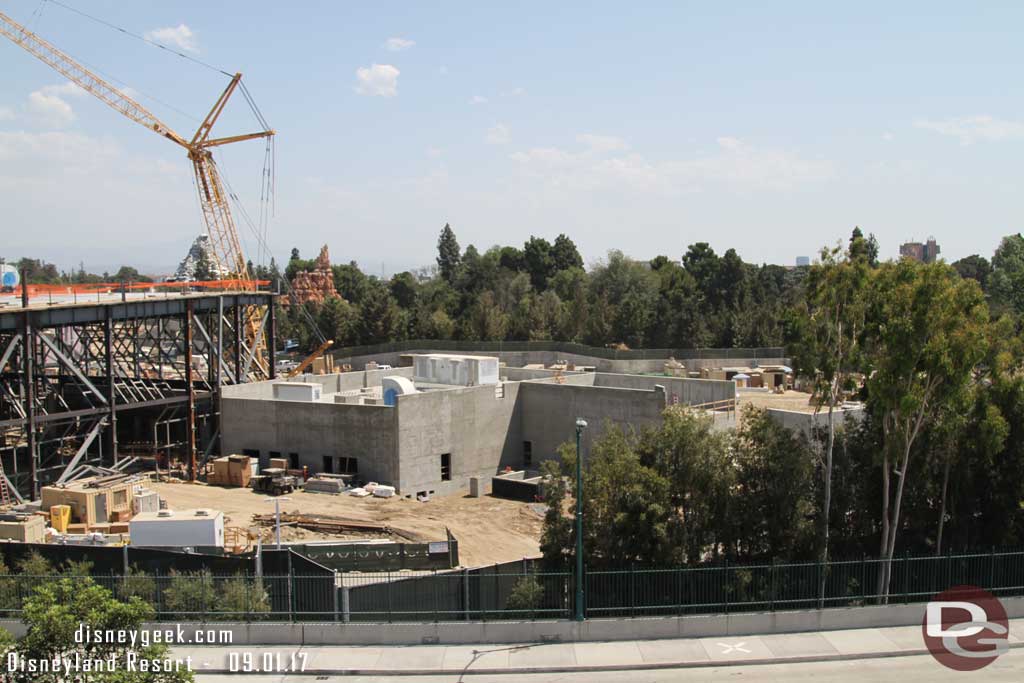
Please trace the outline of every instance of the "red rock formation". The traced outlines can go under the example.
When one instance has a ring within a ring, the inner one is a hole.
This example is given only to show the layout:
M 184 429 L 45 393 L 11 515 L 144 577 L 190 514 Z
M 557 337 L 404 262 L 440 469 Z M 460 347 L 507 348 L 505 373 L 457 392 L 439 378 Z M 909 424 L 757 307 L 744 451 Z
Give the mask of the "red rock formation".
M 291 283 L 292 291 L 290 298 L 290 303 L 301 305 L 309 301 L 322 303 L 328 298 L 338 296 L 335 289 L 327 245 L 324 245 L 321 249 L 320 253 L 315 262 L 313 271 L 298 272 Z

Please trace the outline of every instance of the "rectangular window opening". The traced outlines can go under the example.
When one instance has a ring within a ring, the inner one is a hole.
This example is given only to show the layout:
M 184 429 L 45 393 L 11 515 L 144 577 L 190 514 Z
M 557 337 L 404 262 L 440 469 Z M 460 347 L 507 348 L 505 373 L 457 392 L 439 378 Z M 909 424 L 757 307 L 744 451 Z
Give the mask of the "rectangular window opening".
M 441 455 L 441 481 L 451 481 L 451 453 L 445 453 Z

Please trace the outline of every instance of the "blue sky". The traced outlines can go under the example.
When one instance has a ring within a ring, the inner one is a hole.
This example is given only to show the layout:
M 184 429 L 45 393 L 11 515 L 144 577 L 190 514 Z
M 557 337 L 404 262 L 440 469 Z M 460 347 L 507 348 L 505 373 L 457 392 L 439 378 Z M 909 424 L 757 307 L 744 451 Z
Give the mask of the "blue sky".
M 67 4 L 140 34 L 144 33 L 228 71 L 239 70 L 277 135 L 277 194 L 269 244 L 280 261 L 294 245 L 308 256 L 328 242 L 334 261 L 358 260 L 370 273 L 429 264 L 439 228 L 449 221 L 463 244 L 520 243 L 531 235 L 570 234 L 590 262 L 615 247 L 641 259 L 662 253 L 678 258 L 691 242 L 708 241 L 718 252 L 734 246 L 747 261 L 787 263 L 847 236 L 855 224 L 879 236 L 884 256 L 895 256 L 901 241 L 935 235 L 949 261 L 976 252 L 989 257 L 1002 235 L 1020 231 L 1019 159 L 1024 148 L 1024 118 L 1019 81 L 1024 53 L 1019 35 L 1024 9 L 1019 3 L 685 3 L 551 3 L 133 2 L 68 0 Z M 5 207 L 2 255 L 40 255 L 67 267 L 81 260 L 99 270 L 124 262 L 159 270 L 172 268 L 200 227 L 188 163 L 179 149 L 86 96 L 6 39 L 0 46 L 0 195 Z M 33 30 L 89 64 L 127 84 L 157 116 L 189 135 L 200 118 L 225 85 L 225 77 L 39 0 L 0 0 L 0 9 Z M 263 148 L 258 141 L 225 148 L 221 167 L 251 213 L 256 213 Z M 249 132 L 257 125 L 240 97 L 217 127 L 217 135 Z M 256 243 L 240 222 L 247 250 L 259 261 Z

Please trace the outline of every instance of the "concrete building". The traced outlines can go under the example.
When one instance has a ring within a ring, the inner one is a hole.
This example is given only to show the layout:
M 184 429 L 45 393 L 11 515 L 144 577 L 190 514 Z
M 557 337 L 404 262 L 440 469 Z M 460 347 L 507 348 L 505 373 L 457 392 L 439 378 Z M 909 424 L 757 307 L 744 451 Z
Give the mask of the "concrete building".
M 302 393 L 292 388 L 280 393 L 277 381 L 236 385 L 224 388 L 221 404 L 223 453 L 239 453 L 258 458 L 262 468 L 273 458 L 287 458 L 294 469 L 308 466 L 311 472 L 356 473 L 359 479 L 393 485 L 404 496 L 468 490 L 471 477 L 489 478 L 503 469 L 536 469 L 542 460 L 556 457 L 558 445 L 574 439 L 576 417 L 586 418 L 591 427 L 583 434 L 586 447 L 608 422 L 629 427 L 658 424 L 667 404 L 699 405 L 735 399 L 735 382 L 729 381 L 539 369 L 501 368 L 494 357 L 436 354 L 415 357 L 413 366 L 289 379 L 288 384 L 305 383 L 319 388 Z
M 900 247 L 900 253 L 901 257 L 909 258 L 924 263 L 934 263 L 937 259 L 941 249 L 934 238 L 929 238 L 926 243 L 914 242 L 903 243 Z

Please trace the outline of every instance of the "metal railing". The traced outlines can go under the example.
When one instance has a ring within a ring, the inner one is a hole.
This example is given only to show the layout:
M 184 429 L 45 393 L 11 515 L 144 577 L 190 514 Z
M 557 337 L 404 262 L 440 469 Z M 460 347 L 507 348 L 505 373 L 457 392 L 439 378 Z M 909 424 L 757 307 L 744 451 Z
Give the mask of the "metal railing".
M 575 577 L 570 573 L 530 571 L 531 563 L 522 562 L 501 567 L 435 572 L 348 573 L 282 576 L 215 576 L 208 574 L 96 576 L 92 579 L 123 600 L 135 595 L 154 607 L 158 621 L 191 621 L 419 622 L 570 619 L 574 612 Z M 589 618 L 739 613 L 868 605 L 880 602 L 877 580 L 885 561 L 867 558 L 851 561 L 700 566 L 659 569 L 634 568 L 586 573 L 585 615 Z M 888 603 L 924 602 L 952 585 L 968 584 L 985 588 L 997 596 L 1024 596 L 1024 551 L 934 556 L 903 556 L 894 559 Z M 0 575 L 0 616 L 19 618 L 24 602 L 38 585 L 68 577 L 12 575 Z M 818 593 L 822 571 L 825 575 L 825 594 L 822 600 Z

